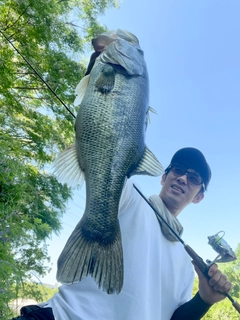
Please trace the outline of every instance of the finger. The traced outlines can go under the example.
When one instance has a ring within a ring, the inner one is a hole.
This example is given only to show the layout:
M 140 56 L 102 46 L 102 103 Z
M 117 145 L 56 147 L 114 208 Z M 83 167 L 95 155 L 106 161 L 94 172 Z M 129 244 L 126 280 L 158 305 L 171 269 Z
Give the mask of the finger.
M 220 292 L 229 292 L 231 290 L 232 286 L 231 282 L 229 281 L 228 280 L 226 276 L 224 275 L 222 275 L 219 281 L 213 286 L 214 290 L 216 290 Z
M 214 274 L 210 277 L 209 281 L 209 285 L 213 287 L 217 285 L 219 283 L 221 287 L 221 283 L 220 280 L 222 276 L 222 274 L 220 270 L 218 270 L 214 273 L 210 273 L 210 274 Z M 223 280 L 224 282 L 224 279 Z
M 211 278 L 218 270 L 218 265 L 216 264 L 212 264 L 214 265 L 211 265 L 208 271 L 208 274 Z
M 214 289 L 214 290 L 222 292 L 227 292 L 231 290 L 232 285 L 230 281 L 228 281 L 228 279 L 226 275 L 224 274 L 219 270 L 218 269 L 217 265 L 213 265 L 209 270 L 209 275 L 212 275 L 209 281 L 209 283 Z

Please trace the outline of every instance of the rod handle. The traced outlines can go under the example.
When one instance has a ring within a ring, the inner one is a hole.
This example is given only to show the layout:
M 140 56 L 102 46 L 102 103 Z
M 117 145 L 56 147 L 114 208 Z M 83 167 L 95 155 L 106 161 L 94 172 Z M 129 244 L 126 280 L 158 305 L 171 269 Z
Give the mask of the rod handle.
M 233 298 L 230 294 L 226 293 L 225 295 L 230 299 L 228 300 L 231 300 L 233 306 L 238 312 L 239 314 L 240 312 L 240 304 L 235 300 Z
M 211 278 L 208 275 L 208 269 L 209 269 L 207 265 L 203 260 L 189 245 L 185 244 L 184 247 L 187 252 L 199 268 L 204 274 L 207 278 Z

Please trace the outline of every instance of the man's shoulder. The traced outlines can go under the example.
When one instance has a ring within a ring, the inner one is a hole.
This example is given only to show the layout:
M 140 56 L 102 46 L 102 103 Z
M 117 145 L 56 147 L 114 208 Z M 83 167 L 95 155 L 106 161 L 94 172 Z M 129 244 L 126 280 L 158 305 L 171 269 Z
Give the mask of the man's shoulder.
M 131 206 L 131 207 L 138 204 L 141 199 L 141 198 L 135 189 L 133 185 L 134 184 L 138 187 L 134 180 L 130 178 L 131 179 L 127 179 L 127 180 L 122 191 L 122 193 L 120 201 L 120 207 L 119 205 L 120 210 L 124 210 Z

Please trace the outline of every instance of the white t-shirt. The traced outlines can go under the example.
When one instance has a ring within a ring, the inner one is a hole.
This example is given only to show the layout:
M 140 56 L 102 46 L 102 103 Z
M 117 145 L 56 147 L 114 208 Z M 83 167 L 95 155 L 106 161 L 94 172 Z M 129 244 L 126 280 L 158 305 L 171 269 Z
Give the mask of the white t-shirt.
M 131 181 L 128 181 L 123 191 L 119 212 L 119 220 L 121 229 L 124 259 L 124 282 L 122 290 L 119 294 L 110 295 L 98 288 L 97 284 L 90 276 L 75 284 L 69 285 L 63 285 L 59 287 L 59 291 L 53 298 L 48 301 L 47 307 L 52 307 L 54 315 L 56 320 L 169 320 L 176 309 L 181 305 L 191 299 L 192 289 L 194 278 L 194 273 L 190 258 L 181 243 L 168 241 L 162 234 L 159 224 L 154 212 L 134 188 Z

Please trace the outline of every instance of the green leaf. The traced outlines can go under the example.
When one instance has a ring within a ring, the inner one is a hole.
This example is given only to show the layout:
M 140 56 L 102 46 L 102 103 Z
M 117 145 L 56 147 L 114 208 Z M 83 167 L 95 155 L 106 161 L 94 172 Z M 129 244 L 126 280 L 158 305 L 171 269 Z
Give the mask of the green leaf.
M 113 0 L 66 1 L 44 0 L 6 0 L 0 2 L 0 75 L 0 221 L 0 294 L 0 319 L 9 319 L 13 313 L 8 306 L 9 302 L 21 296 L 31 296 L 40 299 L 44 294 L 38 287 L 30 285 L 26 280 L 31 280 L 33 273 L 38 276 L 44 275 L 48 270 L 44 263 L 49 260 L 45 241 L 53 232 L 58 233 L 61 228 L 61 218 L 65 211 L 67 202 L 71 197 L 71 190 L 65 185 L 60 184 L 47 170 L 58 152 L 64 149 L 74 141 L 74 118 L 41 80 L 27 63 L 28 61 L 73 113 L 77 115 L 77 110 L 73 105 L 75 87 L 84 75 L 86 68 L 85 62 L 80 62 L 86 49 L 90 47 L 91 39 L 107 28 L 98 24 L 97 20 L 98 14 L 103 14 L 105 9 L 111 6 L 117 7 L 117 2 Z M 26 60 L 12 47 L 11 43 L 16 47 Z M 4 35 L 8 38 L 10 42 L 5 39 Z

